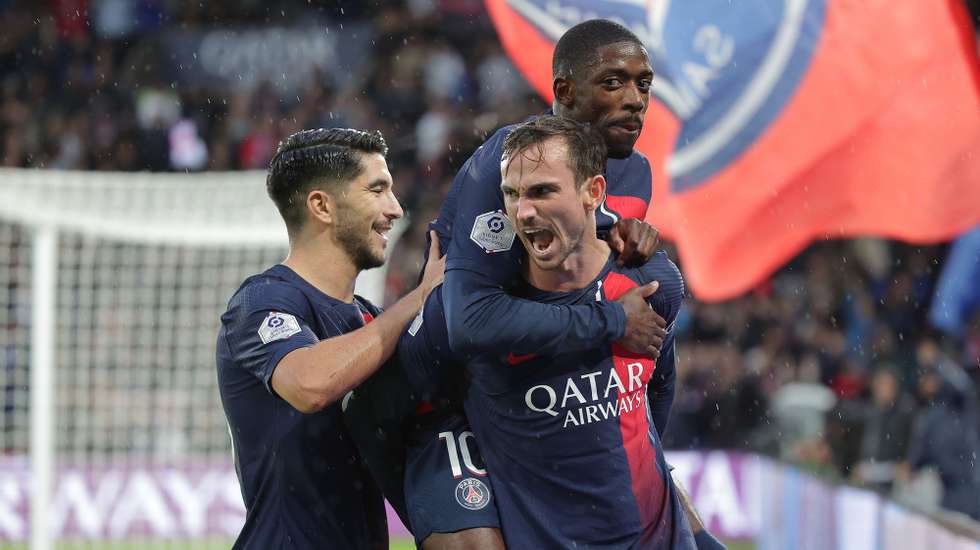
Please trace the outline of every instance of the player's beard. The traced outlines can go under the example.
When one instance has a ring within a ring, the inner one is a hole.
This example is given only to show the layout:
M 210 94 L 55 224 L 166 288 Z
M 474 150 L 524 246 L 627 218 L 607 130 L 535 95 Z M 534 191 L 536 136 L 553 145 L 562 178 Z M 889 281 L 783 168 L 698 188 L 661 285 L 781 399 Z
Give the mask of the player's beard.
M 363 228 L 361 223 L 354 216 L 347 214 L 339 216 L 336 232 L 336 237 L 358 271 L 370 269 L 382 266 L 385 262 L 384 251 L 379 254 L 373 249 L 371 240 L 373 229 L 373 225 L 367 228 Z

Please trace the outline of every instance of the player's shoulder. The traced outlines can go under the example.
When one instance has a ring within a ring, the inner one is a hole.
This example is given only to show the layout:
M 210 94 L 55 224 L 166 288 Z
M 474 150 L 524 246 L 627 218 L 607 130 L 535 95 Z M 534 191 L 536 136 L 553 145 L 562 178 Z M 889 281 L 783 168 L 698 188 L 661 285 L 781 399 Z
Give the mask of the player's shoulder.
M 609 159 L 606 163 L 606 173 L 614 177 L 630 179 L 631 178 L 648 184 L 651 177 L 652 171 L 650 167 L 650 162 L 644 154 L 638 149 L 633 149 L 633 151 L 628 157 L 619 159 L 613 158 Z
M 524 121 L 503 126 L 499 128 L 487 138 L 482 147 L 486 148 L 489 151 L 495 152 L 497 157 L 501 156 L 503 148 L 503 142 L 513 129 L 524 122 L 537 118 L 537 115 L 528 118 Z
M 244 316 L 257 311 L 268 310 L 273 310 L 305 317 L 313 309 L 308 291 L 303 286 L 296 275 L 290 276 L 288 269 L 281 265 L 276 265 L 261 273 L 247 277 L 228 302 L 227 315 L 236 316 L 240 315 Z
M 641 163 L 647 166 L 651 165 L 650 164 L 648 159 L 638 148 L 634 148 L 631 154 L 627 159 L 633 162 Z
M 679 303 L 685 291 L 684 280 L 678 267 L 663 250 L 658 250 L 640 267 L 628 270 L 624 273 L 640 285 L 655 281 L 660 283 L 656 293 L 671 303 Z

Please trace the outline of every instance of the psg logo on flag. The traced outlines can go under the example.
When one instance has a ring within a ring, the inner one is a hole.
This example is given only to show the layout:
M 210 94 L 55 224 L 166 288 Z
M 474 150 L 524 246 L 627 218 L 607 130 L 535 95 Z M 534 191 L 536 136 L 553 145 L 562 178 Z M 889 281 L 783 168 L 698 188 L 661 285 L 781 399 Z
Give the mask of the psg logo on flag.
M 650 55 L 655 75 L 652 92 L 680 121 L 681 129 L 666 165 L 674 191 L 682 191 L 704 182 L 738 158 L 776 119 L 794 93 L 811 60 L 823 26 L 827 0 L 741 0 L 735 3 L 682 0 L 657 0 L 650 2 L 626 2 L 618 0 L 503 0 L 510 15 L 520 17 L 554 43 L 572 26 L 589 19 L 604 18 L 624 24 L 642 40 Z
M 487 506 L 490 500 L 490 490 L 481 480 L 474 478 L 466 478 L 457 485 L 455 491 L 455 497 L 458 503 L 463 507 L 472 510 L 479 510 Z

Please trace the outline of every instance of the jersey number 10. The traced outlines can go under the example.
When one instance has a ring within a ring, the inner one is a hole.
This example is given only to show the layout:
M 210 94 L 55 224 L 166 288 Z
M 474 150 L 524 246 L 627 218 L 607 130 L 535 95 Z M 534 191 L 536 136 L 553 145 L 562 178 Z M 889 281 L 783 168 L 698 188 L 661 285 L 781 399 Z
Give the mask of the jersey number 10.
M 462 458 L 462 463 L 472 475 L 487 476 L 486 470 L 478 468 L 473 463 L 468 442 L 475 435 L 470 431 L 462 431 L 458 437 L 458 446 L 457 439 L 452 431 L 445 431 L 438 434 L 439 438 L 445 440 L 452 473 L 454 478 L 459 478 L 463 475 L 460 458 Z

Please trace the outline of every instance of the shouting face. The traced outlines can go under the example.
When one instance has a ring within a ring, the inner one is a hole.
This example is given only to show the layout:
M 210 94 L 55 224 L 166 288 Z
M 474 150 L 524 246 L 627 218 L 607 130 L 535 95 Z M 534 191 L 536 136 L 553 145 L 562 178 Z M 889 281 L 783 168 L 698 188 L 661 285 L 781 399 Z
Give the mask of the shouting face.
M 578 183 L 568 161 L 568 152 L 562 137 L 554 137 L 519 152 L 504 162 L 502 188 L 507 213 L 531 261 L 540 269 L 551 270 L 560 268 L 568 257 L 579 249 L 585 235 L 595 232 L 594 212 L 604 192 L 604 178 L 600 175 Z

